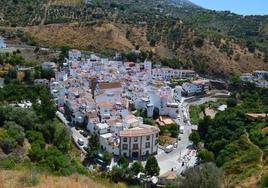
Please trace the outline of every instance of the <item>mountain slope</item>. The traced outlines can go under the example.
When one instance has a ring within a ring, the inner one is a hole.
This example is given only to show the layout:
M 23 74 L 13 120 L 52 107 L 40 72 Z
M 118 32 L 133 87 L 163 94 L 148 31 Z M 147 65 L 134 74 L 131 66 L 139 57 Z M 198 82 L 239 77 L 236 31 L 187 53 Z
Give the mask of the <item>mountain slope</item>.
M 154 59 L 173 58 L 177 59 L 178 65 L 187 68 L 194 68 L 202 73 L 207 73 L 216 74 L 221 76 L 251 71 L 258 69 L 268 69 L 268 65 L 263 61 L 268 61 L 268 36 L 266 31 L 268 27 L 267 17 L 244 17 L 226 12 L 216 12 L 203 9 L 186 0 L 93 0 L 89 1 L 77 0 L 38 0 L 38 3 L 32 0 L 27 0 L 18 1 L 13 7 L 9 0 L 4 0 L 0 2 L 2 12 L 0 24 L 4 25 L 23 26 L 18 29 L 25 31 L 36 42 L 41 45 L 50 46 L 59 46 L 66 45 L 70 47 L 85 49 L 101 52 L 122 51 L 126 52 L 134 48 L 139 48 L 144 51 L 150 51 L 154 53 Z M 16 14 L 10 12 L 11 8 L 15 10 Z

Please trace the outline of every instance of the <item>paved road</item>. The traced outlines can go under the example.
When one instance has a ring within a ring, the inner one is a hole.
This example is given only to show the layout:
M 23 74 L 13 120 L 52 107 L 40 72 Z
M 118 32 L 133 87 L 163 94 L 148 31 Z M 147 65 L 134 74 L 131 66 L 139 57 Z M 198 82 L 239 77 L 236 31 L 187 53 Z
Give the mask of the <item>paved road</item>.
M 86 152 L 83 147 L 88 145 L 88 138 L 87 138 L 80 134 L 80 130 L 76 130 L 75 127 L 70 126 L 70 123 L 69 122 L 61 112 L 57 111 L 56 114 L 59 119 L 70 129 L 72 134 L 72 138 L 74 139 L 75 143 L 80 150 L 85 154 L 86 154 Z M 85 145 L 81 146 L 78 144 L 78 140 L 79 138 L 83 140 Z
M 173 168 L 179 174 L 187 168 L 195 165 L 197 159 L 196 155 L 196 151 L 192 149 L 192 143 L 189 139 L 189 135 L 190 135 L 194 127 L 195 126 L 190 124 L 189 109 L 190 104 L 196 105 L 200 105 L 204 103 L 209 101 L 213 101 L 217 100 L 217 98 L 205 97 L 192 102 L 184 102 L 183 98 L 179 109 L 179 118 L 176 119 L 175 122 L 184 128 L 184 133 L 179 135 L 182 141 L 178 141 L 178 147 L 171 152 L 170 153 L 166 153 L 161 149 L 159 149 L 159 151 L 156 157 L 158 161 L 160 168 L 160 175 L 165 173 Z
M 183 127 L 183 134 L 178 135 L 181 139 L 178 143 L 178 147 L 171 152 L 166 154 L 163 150 L 159 149 L 158 155 L 156 157 L 158 161 L 160 168 L 160 175 L 172 169 L 172 168 L 178 170 L 179 174 L 186 165 L 185 164 L 183 168 L 182 165 L 182 158 L 189 152 L 189 148 L 192 144 L 190 140 L 189 141 L 189 136 L 192 132 L 192 128 L 190 124 L 188 124 L 189 117 L 187 107 L 183 102 L 180 106 L 179 111 L 179 116 L 180 117 L 175 120 L 176 123 Z M 196 164 L 193 160 L 192 165 Z M 186 117 L 186 121 L 184 121 L 185 119 Z

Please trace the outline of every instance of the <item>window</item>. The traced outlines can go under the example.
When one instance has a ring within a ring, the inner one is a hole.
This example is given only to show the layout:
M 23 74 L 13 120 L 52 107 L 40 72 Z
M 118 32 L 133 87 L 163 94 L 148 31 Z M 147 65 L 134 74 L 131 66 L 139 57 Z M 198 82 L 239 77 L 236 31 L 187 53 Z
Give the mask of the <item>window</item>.
M 136 150 L 138 149 L 138 144 L 133 144 L 133 149 Z
M 128 149 L 128 145 L 127 144 L 123 144 L 123 150 L 127 150 Z
M 146 142 L 146 143 L 145 147 L 148 148 L 150 148 L 150 142 Z
M 150 140 L 150 136 L 146 136 L 146 140 Z
M 156 138 L 158 138 L 158 134 L 156 134 Z
M 158 140 L 156 138 L 155 143 L 156 146 L 158 144 Z
M 125 136 L 123 139 L 123 142 L 127 142 L 127 138 Z
M 134 142 L 137 142 L 138 141 L 138 137 L 134 137 Z

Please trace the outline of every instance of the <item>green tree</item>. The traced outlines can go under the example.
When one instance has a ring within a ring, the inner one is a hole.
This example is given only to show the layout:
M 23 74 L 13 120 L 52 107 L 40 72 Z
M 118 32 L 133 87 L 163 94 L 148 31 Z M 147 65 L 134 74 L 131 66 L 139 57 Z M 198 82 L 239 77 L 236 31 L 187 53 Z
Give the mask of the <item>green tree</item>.
M 8 153 L 12 152 L 13 149 L 16 148 L 17 144 L 16 140 L 14 138 L 10 137 L 7 137 L 0 140 L 0 146 L 3 150 L 4 152 L 8 154 Z
M 48 90 L 44 88 L 42 88 L 40 92 L 40 100 L 41 102 L 39 110 L 42 119 L 47 120 L 51 120 L 55 118 L 56 108 L 54 100 Z
M 100 151 L 100 147 L 99 136 L 97 134 L 93 134 L 88 140 L 88 146 L 87 157 L 85 158 L 89 159 L 89 160 L 94 158 Z
M 50 69 L 41 69 L 41 78 L 43 78 L 49 80 L 50 80 L 50 79 L 55 77 L 55 71 Z
M 24 130 L 21 126 L 12 121 L 5 121 L 4 126 L 4 127 L 7 131 L 7 132 L 10 137 L 15 139 L 18 144 L 22 146 L 24 142 L 25 135 Z
M 267 173 L 265 174 L 264 174 L 261 180 L 261 183 L 260 187 L 263 188 L 267 188 L 268 186 L 268 173 Z
M 44 157 L 45 155 L 45 151 L 43 147 L 41 147 L 39 143 L 35 143 L 31 144 L 31 149 L 29 151 L 28 155 L 32 162 L 37 162 L 41 161 Z
M 176 124 L 170 124 L 172 125 L 168 125 L 168 128 L 171 135 L 171 137 L 176 138 L 178 137 L 179 133 L 179 126 Z
M 43 149 L 45 145 L 45 140 L 42 133 L 41 132 L 33 131 L 27 131 L 26 134 L 26 136 L 29 142 L 31 143 L 35 142 L 33 143 L 38 143 Z
M 127 159 L 123 156 L 120 156 L 119 161 L 118 159 L 118 164 L 120 168 L 124 169 L 128 168 L 129 163 Z
M 193 131 L 190 135 L 189 138 L 193 143 L 193 144 L 197 146 L 200 141 L 200 136 L 198 132 L 197 131 Z
M 197 48 L 201 48 L 204 44 L 204 42 L 203 38 L 199 37 L 196 37 L 194 40 L 194 44 Z
M 124 170 L 120 169 L 122 168 L 117 167 L 113 167 L 112 172 L 111 170 L 110 176 L 111 180 L 115 182 L 116 183 L 117 183 L 124 180 L 125 174 Z
M 66 175 L 70 174 L 69 169 L 69 163 L 65 155 L 60 152 L 56 147 L 49 147 L 45 153 L 45 157 L 43 161 L 42 160 L 43 165 L 49 167 L 50 170 L 54 172 L 57 172 L 62 175 Z
M 183 179 L 182 180 L 178 187 L 185 188 L 185 187 L 194 188 L 220 188 L 222 187 L 223 177 L 223 173 L 220 169 L 216 167 L 214 163 L 205 163 L 190 169 L 185 172 L 185 178 Z
M 149 158 L 147 160 L 145 167 L 145 173 L 150 176 L 158 176 L 160 172 L 160 168 L 156 159 L 154 156 L 149 156 Z
M 230 107 L 234 107 L 238 104 L 237 103 L 236 99 L 232 98 L 231 98 L 227 100 L 227 106 Z
M 215 160 L 214 157 L 214 156 L 213 152 L 208 151 L 207 149 L 203 149 L 203 150 L 198 151 L 198 157 L 201 161 L 201 163 L 212 162 Z
M 139 173 L 144 171 L 144 168 L 141 162 L 140 161 L 136 161 L 132 164 L 131 169 L 131 171 L 135 174 L 133 175 L 137 175 Z
M 105 164 L 109 165 L 110 164 L 113 157 L 113 155 L 112 154 L 108 152 L 104 152 L 103 155 L 103 160 Z

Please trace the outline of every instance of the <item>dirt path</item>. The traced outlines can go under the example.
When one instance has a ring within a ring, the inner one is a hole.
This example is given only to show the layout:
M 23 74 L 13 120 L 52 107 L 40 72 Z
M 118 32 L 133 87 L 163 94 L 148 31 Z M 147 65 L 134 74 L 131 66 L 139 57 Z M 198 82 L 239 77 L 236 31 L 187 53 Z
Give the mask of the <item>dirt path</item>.
M 264 164 L 263 162 L 264 154 L 262 150 L 259 146 L 256 145 L 250 140 L 249 135 L 247 132 L 246 135 L 248 142 L 259 150 L 261 154 L 260 156 L 260 160 L 259 158 L 260 162 L 259 165 L 261 169 L 261 170 L 258 176 L 257 181 L 258 182 L 260 182 L 263 174 L 264 172 Z
M 40 25 L 44 25 L 45 22 L 47 17 L 47 13 L 51 3 L 51 0 L 48 0 L 48 3 L 44 4 L 44 8 L 45 8 L 44 12 L 44 16 L 41 21 L 40 24 Z

